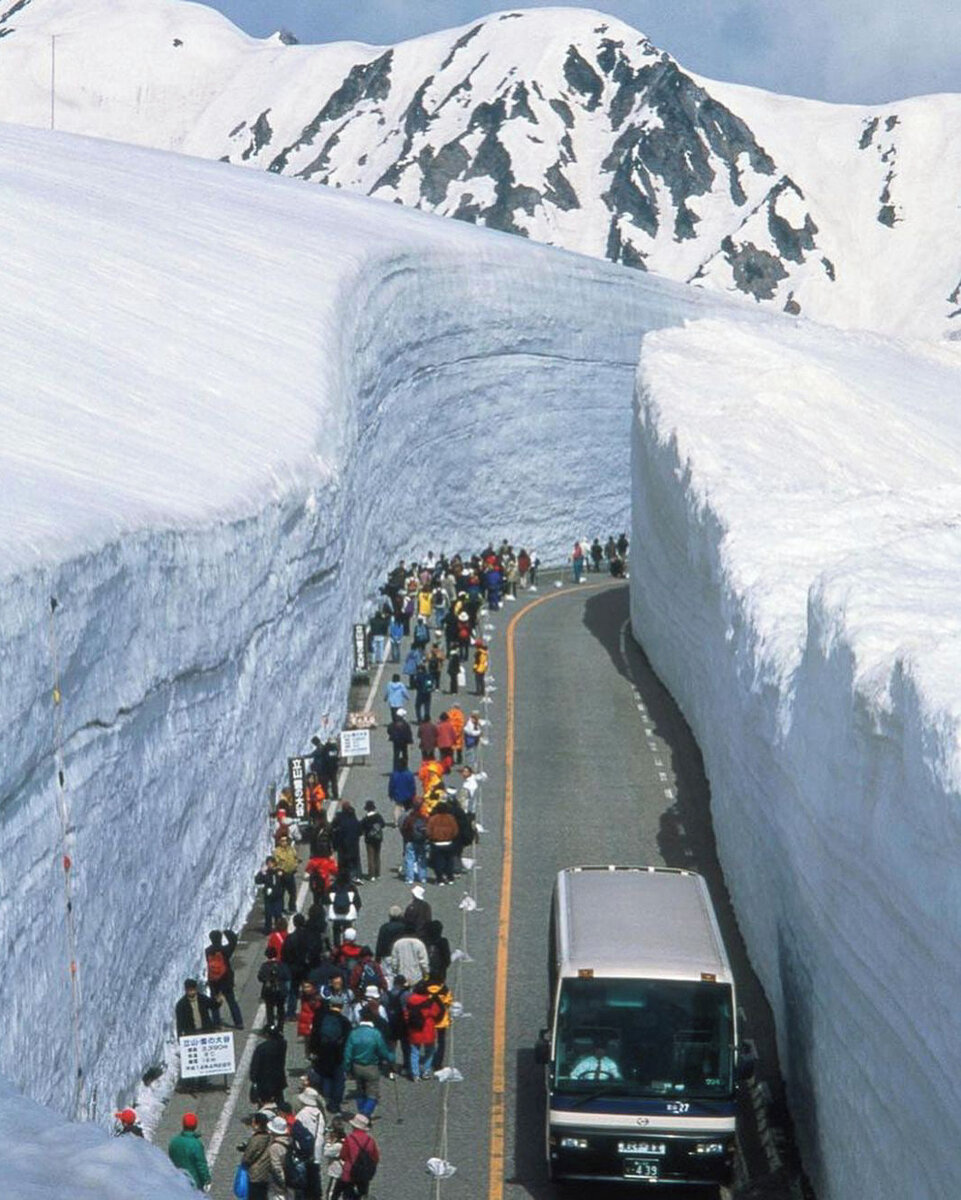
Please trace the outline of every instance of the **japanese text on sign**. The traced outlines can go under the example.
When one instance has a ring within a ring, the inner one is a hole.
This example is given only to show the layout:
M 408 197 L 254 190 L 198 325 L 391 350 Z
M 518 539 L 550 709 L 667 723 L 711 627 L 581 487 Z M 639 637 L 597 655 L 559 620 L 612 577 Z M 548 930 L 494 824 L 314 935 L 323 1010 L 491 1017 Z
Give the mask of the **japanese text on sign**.
M 181 1078 L 190 1078 L 213 1075 L 230 1074 L 235 1071 L 235 1061 L 233 1033 L 229 1031 L 184 1036 L 179 1039 L 181 1064 Z
M 358 730 L 345 730 L 340 733 L 340 754 L 342 758 L 369 756 L 371 748 L 369 729 L 360 729 Z

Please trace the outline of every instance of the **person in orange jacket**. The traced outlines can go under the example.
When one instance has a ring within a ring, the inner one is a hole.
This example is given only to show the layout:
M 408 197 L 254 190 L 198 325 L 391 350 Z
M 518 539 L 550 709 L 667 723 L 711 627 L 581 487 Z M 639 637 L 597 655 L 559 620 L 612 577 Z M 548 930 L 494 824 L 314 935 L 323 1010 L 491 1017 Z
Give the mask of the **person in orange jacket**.
M 447 714 L 454 731 L 454 740 L 453 747 L 455 763 L 461 766 L 463 759 L 465 714 L 455 702 L 448 706 Z

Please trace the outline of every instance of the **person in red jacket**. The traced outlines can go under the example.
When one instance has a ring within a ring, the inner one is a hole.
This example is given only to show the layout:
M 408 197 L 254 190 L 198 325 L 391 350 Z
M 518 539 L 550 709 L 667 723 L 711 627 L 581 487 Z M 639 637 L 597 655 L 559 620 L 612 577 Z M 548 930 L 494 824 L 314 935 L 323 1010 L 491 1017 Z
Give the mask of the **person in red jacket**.
M 457 730 L 448 712 L 444 712 L 439 717 L 436 728 L 437 732 L 436 743 L 440 758 L 445 767 L 445 774 L 448 773 L 453 764 L 454 750 L 457 740 Z
M 443 1007 L 434 995 L 429 992 L 426 980 L 422 980 L 414 986 L 406 1001 L 405 1008 L 405 1021 L 411 1053 L 411 1079 L 431 1079 L 431 1069 L 436 1049 L 436 1023 L 443 1015 Z
M 341 1145 L 340 1160 L 342 1167 L 339 1196 L 345 1200 L 356 1197 L 360 1198 L 369 1196 L 370 1178 L 364 1179 L 359 1178 L 362 1172 L 358 1160 L 364 1150 L 364 1160 L 372 1160 L 372 1165 L 375 1170 L 380 1158 L 379 1150 L 375 1141 L 369 1134 L 370 1120 L 364 1115 L 359 1113 L 350 1120 L 350 1130 Z
M 301 1002 L 297 1025 L 297 1033 L 299 1037 L 306 1039 L 310 1034 L 315 1014 L 321 1006 L 322 1001 L 316 985 L 306 979 L 301 986 L 300 994 Z

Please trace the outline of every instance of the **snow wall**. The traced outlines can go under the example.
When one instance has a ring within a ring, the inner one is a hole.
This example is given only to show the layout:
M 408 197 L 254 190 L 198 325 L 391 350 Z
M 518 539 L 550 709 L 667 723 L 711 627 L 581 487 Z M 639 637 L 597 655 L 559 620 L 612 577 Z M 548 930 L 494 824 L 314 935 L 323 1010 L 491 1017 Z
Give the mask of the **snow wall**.
M 956 1000 L 961 932 L 961 614 L 961 373 L 958 353 L 932 347 L 911 353 L 872 339 L 788 326 L 765 331 L 709 320 L 647 337 L 639 366 L 633 444 L 632 623 L 655 668 L 683 709 L 704 753 L 721 861 L 751 956 L 775 1011 L 782 1060 L 804 1159 L 820 1200 L 875 1196 L 954 1197 L 961 1118 L 961 1011 Z
M 0 332 L 0 643 L 3 647 L 0 736 L 0 937 L 10 960 L 29 967 L 0 975 L 0 1069 L 38 1101 L 97 1118 L 109 1113 L 160 1051 L 184 977 L 198 969 L 206 929 L 237 922 L 253 895 L 252 876 L 265 849 L 267 790 L 326 714 L 341 715 L 349 676 L 350 632 L 386 566 L 413 550 L 469 548 L 505 535 L 556 560 L 576 535 L 627 528 L 630 406 L 639 342 L 645 330 L 719 308 L 720 301 L 613 266 L 342 193 L 147 150 L 8 127 L 0 129 L 0 295 L 6 316 Z M 81 999 L 75 1049 L 61 853 L 71 856 Z M 58 811 L 57 754 L 62 752 L 70 830 L 63 841 Z

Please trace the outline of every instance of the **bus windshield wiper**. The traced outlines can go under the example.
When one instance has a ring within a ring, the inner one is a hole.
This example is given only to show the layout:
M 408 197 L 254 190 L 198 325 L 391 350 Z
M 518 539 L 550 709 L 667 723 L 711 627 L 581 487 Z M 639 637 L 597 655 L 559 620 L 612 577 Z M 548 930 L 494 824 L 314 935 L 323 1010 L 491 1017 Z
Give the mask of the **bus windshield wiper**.
M 632 1089 L 622 1086 L 609 1087 L 599 1088 L 579 1097 L 571 1103 L 571 1108 L 579 1108 L 591 1101 L 608 1097 L 627 1096 L 636 1094 Z

